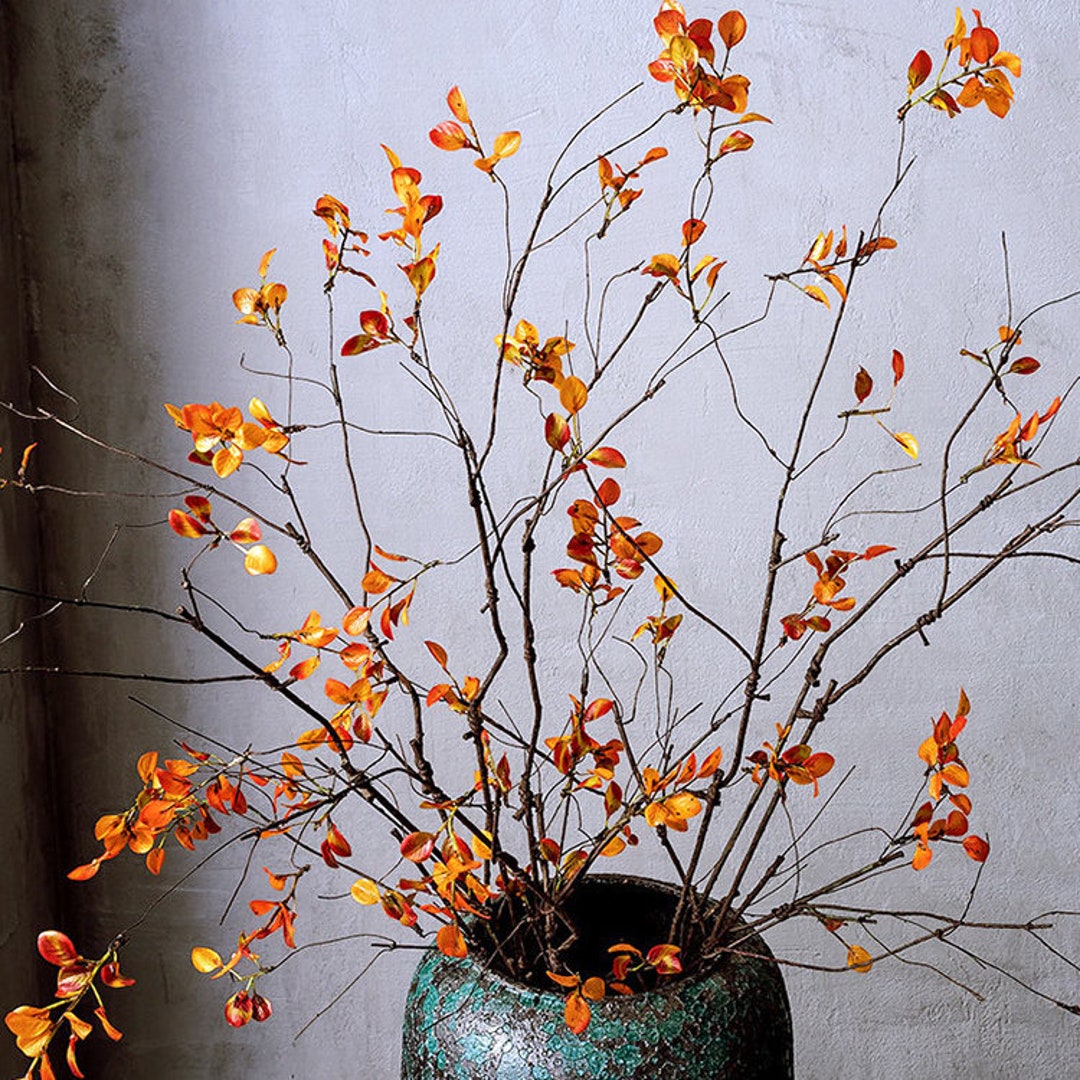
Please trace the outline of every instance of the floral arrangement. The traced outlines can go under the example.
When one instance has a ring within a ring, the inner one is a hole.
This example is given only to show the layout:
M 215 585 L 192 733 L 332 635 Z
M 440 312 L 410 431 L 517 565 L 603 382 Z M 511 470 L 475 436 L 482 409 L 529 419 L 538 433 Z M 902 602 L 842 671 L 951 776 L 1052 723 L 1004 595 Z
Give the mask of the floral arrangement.
M 647 70 L 672 96 L 659 116 L 599 154 L 583 150 L 588 121 L 560 152 L 523 243 L 507 242 L 502 324 L 481 337 L 475 378 L 491 402 L 478 425 L 450 392 L 424 317 L 429 290 L 438 289 L 440 196 L 425 190 L 422 174 L 384 146 L 395 205 L 375 242 L 340 198 L 319 197 L 329 331 L 326 370 L 309 372 L 294 356 L 288 334 L 288 288 L 271 278 L 272 248 L 232 299 L 240 318 L 283 358 L 245 409 L 218 401 L 165 406 L 188 460 L 141 461 L 186 487 L 166 522 L 191 553 L 182 570 L 183 606 L 150 613 L 204 638 L 260 693 L 289 704 L 298 719 L 294 742 L 270 753 L 186 736 L 169 756 L 150 749 L 138 758 L 133 801 L 95 823 L 96 853 L 67 876 L 86 882 L 129 851 L 159 875 L 170 850 L 209 845 L 228 823 L 265 857 L 264 878 L 236 942 L 194 945 L 191 964 L 223 991 L 225 1021 L 236 1027 L 269 1019 L 275 970 L 302 933 L 319 936 L 308 877 L 335 871 L 355 904 L 382 911 L 392 929 L 421 934 L 451 959 L 474 954 L 519 982 L 564 989 L 566 1025 L 584 1034 L 597 999 L 644 990 L 711 964 L 782 921 L 809 918 L 834 945 L 837 969 L 857 972 L 970 925 L 966 913 L 901 913 L 845 901 L 852 888 L 885 873 L 925 873 L 934 858 L 971 859 L 976 885 L 991 851 L 973 804 L 980 783 L 962 758 L 971 706 L 964 691 L 912 736 L 911 761 L 898 766 L 895 820 L 803 846 L 819 815 L 796 827 L 791 805 L 828 801 L 851 774 L 828 713 L 867 681 L 882 659 L 925 631 L 1001 567 L 1058 529 L 1076 498 L 1075 460 L 1049 460 L 1067 387 L 1026 396 L 1041 363 L 1022 351 L 1024 314 L 962 352 L 978 377 L 940 452 L 940 494 L 919 518 L 925 534 L 901 550 L 857 483 L 837 508 L 811 526 L 792 517 L 791 497 L 859 424 L 885 433 L 870 475 L 896 477 L 921 456 L 918 435 L 899 426 L 907 361 L 900 347 L 856 367 L 846 401 L 823 400 L 823 375 L 844 362 L 838 334 L 867 266 L 881 267 L 899 241 L 885 232 L 888 203 L 912 166 L 902 143 L 907 115 L 923 105 L 949 119 L 981 106 L 1004 119 L 1022 66 L 975 11 L 971 28 L 960 11 L 938 59 L 920 50 L 898 82 L 901 141 L 894 179 L 872 221 L 819 232 L 785 269 L 770 276 L 761 319 L 731 326 L 726 307 L 736 269 L 708 246 L 721 173 L 771 122 L 749 108 L 750 80 L 733 66 L 748 26 L 741 12 L 691 20 L 677 0 L 665 0 L 654 20 L 660 51 Z M 631 512 L 634 463 L 618 446 L 620 428 L 683 368 L 712 361 L 742 433 L 776 464 L 772 541 L 754 568 L 756 632 L 747 637 L 665 571 L 666 536 Z M 359 404 L 342 391 L 342 367 L 387 361 L 400 362 L 429 401 L 435 438 L 452 450 L 475 534 L 465 554 L 403 555 L 382 547 L 368 520 L 375 489 L 356 450 Z M 774 432 L 742 409 L 727 342 L 767 317 L 775 294 L 792 287 L 831 325 L 794 432 Z M 100 989 L 132 985 L 120 968 L 121 935 L 91 959 L 56 929 L 39 937 L 40 955 L 58 969 L 55 1001 L 17 1007 L 5 1017 L 33 1076 L 51 1080 L 59 1054 L 79 1078 L 78 1048 L 95 1023 L 116 1040 Z M 596 943 L 603 966 L 571 966 L 572 899 L 581 882 L 640 843 L 662 850 L 679 893 L 666 935 L 656 941 Z M 518 298 L 538 251 L 560 242 L 587 258 L 616 236 L 631 260 L 594 289 L 578 328 L 533 325 Z M 293 548 L 338 603 L 333 612 L 265 604 L 259 626 L 243 623 L 200 577 L 209 560 L 234 558 L 253 579 L 276 574 L 281 548 Z M 699 156 L 687 164 L 687 218 L 664 252 L 647 251 L 625 220 L 645 192 L 649 168 L 669 155 L 652 137 L 660 122 L 693 125 Z M 333 430 L 361 568 L 350 578 L 336 570 L 303 512 L 308 435 Z M 510 160 L 523 143 L 516 130 L 489 136 L 454 86 L 430 142 L 470 160 L 511 206 Z M 430 577 L 462 571 L 462 602 L 487 620 L 482 641 L 434 640 L 409 621 Z M 492 488 L 493 449 L 512 394 L 536 407 L 533 425 L 519 432 L 519 487 L 509 498 Z M 669 352 L 645 377 L 621 371 L 661 296 L 681 315 Z M 550 628 L 538 617 L 541 590 L 556 590 L 580 663 L 554 680 L 540 661 Z M 1022 493 L 1026 517 L 1003 543 L 971 555 L 956 544 L 966 526 Z M 910 574 L 937 576 L 937 603 L 913 618 L 891 607 Z M 709 701 L 686 699 L 678 676 L 686 663 L 723 670 Z M 49 490 L 35 475 L 33 443 L 2 485 L 9 494 Z M 330 406 L 317 416 L 293 411 L 298 382 L 314 383 Z M 359 330 L 338 344 L 336 304 L 359 308 Z M 845 862 L 844 840 L 876 835 L 874 856 Z M 595 175 L 588 204 L 567 207 L 569 180 Z M 31 417 L 129 457 L 53 413 Z M 461 738 L 467 761 L 432 736 L 450 726 Z M 962 459 L 953 447 L 978 430 L 983 453 Z M 391 842 L 389 866 L 371 836 L 377 820 Z M 700 629 L 696 651 L 677 659 L 689 625 Z M 632 656 L 637 672 L 623 681 L 615 654 Z M 853 507 L 883 532 L 864 538 Z M 551 566 L 538 558 L 554 541 L 562 552 Z M 836 656 L 856 637 L 863 659 Z M 1045 922 L 998 926 L 1033 935 Z M 628 315 L 610 296 L 632 296 Z

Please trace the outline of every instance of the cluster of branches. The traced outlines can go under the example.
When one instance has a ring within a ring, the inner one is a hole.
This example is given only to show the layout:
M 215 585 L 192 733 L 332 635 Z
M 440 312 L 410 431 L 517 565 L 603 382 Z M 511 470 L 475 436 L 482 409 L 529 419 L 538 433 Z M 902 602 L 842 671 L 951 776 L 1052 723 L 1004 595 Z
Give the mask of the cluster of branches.
M 894 178 L 873 219 L 849 241 L 821 235 L 797 267 L 770 276 L 758 315 L 731 326 L 711 256 L 693 262 L 728 156 L 754 143 L 729 117 L 746 105 L 702 102 L 692 86 L 678 104 L 600 153 L 582 149 L 612 104 L 575 132 L 555 160 L 523 243 L 512 241 L 512 198 L 497 166 L 516 149 L 515 133 L 502 133 L 487 156 L 459 91 L 448 98 L 454 117 L 431 136 L 442 148 L 472 150 L 502 198 L 506 234 L 500 332 L 491 355 L 489 402 L 481 425 L 470 425 L 444 379 L 450 363 L 428 336 L 426 299 L 438 251 L 423 248 L 423 227 L 442 209 L 439 197 L 419 194 L 420 175 L 388 152 L 403 225 L 385 237 L 406 250 L 412 311 L 396 323 L 387 302 L 361 315 L 362 334 L 339 345 L 335 325 L 335 288 L 349 272 L 375 284 L 361 267 L 367 241 L 338 199 L 322 198 L 315 211 L 329 226 L 326 294 L 329 322 L 326 375 L 299 374 L 280 319 L 285 287 L 267 282 L 268 256 L 260 269 L 261 287 L 236 294 L 243 320 L 267 328 L 286 359 L 284 369 L 257 373 L 288 385 L 287 415 L 279 424 L 260 403 L 250 426 L 225 423 L 208 405 L 169 410 L 193 438 L 200 471 L 175 467 L 97 438 L 62 408 L 9 411 L 177 482 L 190 499 L 169 523 L 201 548 L 182 574 L 183 605 L 169 611 L 92 595 L 107 548 L 78 596 L 29 594 L 41 609 L 3 640 L 65 607 L 107 609 L 190 628 L 220 652 L 234 670 L 220 677 L 50 669 L 68 675 L 187 684 L 224 680 L 258 682 L 314 727 L 289 746 L 257 751 L 205 738 L 190 764 L 200 783 L 146 765 L 146 799 L 168 803 L 160 784 L 179 792 L 156 832 L 137 802 L 84 877 L 125 848 L 157 851 L 170 831 L 196 841 L 208 807 L 247 819 L 236 839 L 256 845 L 283 832 L 291 845 L 290 889 L 259 930 L 242 936 L 233 960 L 252 959 L 259 977 L 275 969 L 252 953 L 253 942 L 292 925 L 289 916 L 309 856 L 355 874 L 354 897 L 413 927 L 420 911 L 440 926 L 439 945 L 452 956 L 476 949 L 487 962 L 538 983 L 562 971 L 578 933 L 570 908 L 582 880 L 638 839 L 634 826 L 652 828 L 680 889 L 666 940 L 687 970 L 748 947 L 746 935 L 795 918 L 811 918 L 841 939 L 846 926 L 870 936 L 877 952 L 849 948 L 847 965 L 863 971 L 879 956 L 903 957 L 926 940 L 956 942 L 959 929 L 1014 930 L 1042 942 L 1056 912 L 1018 923 L 975 922 L 968 904 L 956 914 L 841 904 L 853 887 L 929 859 L 930 842 L 958 842 L 965 830 L 916 811 L 929 776 L 933 807 L 962 788 L 954 735 L 936 733 L 909 805 L 889 827 L 874 823 L 812 846 L 807 839 L 849 771 L 808 823 L 797 827 L 788 807 L 793 784 L 817 787 L 834 760 L 810 747 L 830 713 L 912 638 L 931 645 L 929 629 L 1004 566 L 1026 556 L 1078 561 L 1046 543 L 1075 525 L 1077 456 L 1032 470 L 1061 401 L 1024 423 L 1010 386 L 1039 366 L 1014 354 L 1030 321 L 1070 293 L 1015 317 L 1008 285 L 1006 324 L 994 345 L 968 356 L 982 366 L 981 381 L 943 439 L 936 494 L 922 505 L 894 511 L 860 502 L 875 479 L 905 470 L 877 468 L 858 480 L 811 533 L 792 513 L 793 496 L 825 458 L 841 453 L 851 426 L 888 410 L 863 408 L 870 376 L 860 370 L 855 399 L 821 446 L 827 375 L 844 360 L 842 331 L 868 265 L 896 245 L 883 231 L 888 206 L 914 163 L 905 150 L 903 109 Z M 684 372 L 719 371 L 735 421 L 776 475 L 769 534 L 757 568 L 756 628 L 746 636 L 716 611 L 716 601 L 678 587 L 657 555 L 660 540 L 614 510 L 621 490 L 603 471 L 626 463 L 608 441 Z M 464 549 L 428 562 L 389 554 L 376 544 L 358 439 L 400 437 L 438 440 L 455 454 L 474 532 Z M 793 430 L 773 432 L 741 401 L 730 345 L 770 318 L 778 290 L 792 286 L 829 309 L 829 328 Z M 642 148 L 663 124 L 693 120 L 697 146 L 681 255 L 656 255 L 595 281 L 597 249 L 636 200 L 639 172 L 667 152 L 650 148 L 628 173 L 611 164 L 614 155 Z M 249 626 L 199 583 L 195 563 L 212 549 L 243 546 L 255 574 L 274 569 L 262 536 L 292 544 L 347 611 L 340 630 L 310 617 L 299 630 Z M 419 582 L 461 567 L 479 568 L 487 638 L 474 651 L 472 676 L 454 675 L 447 649 L 426 643 L 447 681 L 433 684 L 395 639 Z M 320 523 L 289 454 L 307 430 L 334 428 L 367 574 L 357 587 L 320 552 Z M 544 638 L 537 614 L 538 543 L 563 525 L 569 496 L 574 533 L 567 551 L 578 567 L 556 572 L 579 601 L 572 707 L 554 706 L 540 669 Z M 432 408 L 431 430 L 374 429 L 357 423 L 342 384 L 339 358 L 377 349 L 396 354 Z M 581 356 L 563 335 L 542 340 L 521 312 L 521 291 L 538 251 L 580 242 L 585 297 Z M 674 294 L 687 317 L 679 337 L 614 412 L 594 421 L 595 391 L 634 351 L 661 297 Z M 531 438 L 504 428 L 511 371 L 536 400 L 542 461 L 509 500 L 494 492 L 491 479 L 499 438 Z M 894 551 L 883 544 L 859 553 L 838 547 L 847 521 L 899 513 L 919 536 L 885 568 L 858 607 L 841 595 L 849 568 Z M 394 882 L 369 868 L 378 852 L 354 850 L 335 814 L 357 797 L 383 822 L 421 878 Z M 712 701 L 682 702 L 668 652 L 693 622 L 716 643 L 703 649 L 728 682 Z M 1018 418 L 966 472 L 955 454 L 994 399 Z M 448 709 L 460 717 L 473 776 L 432 748 L 431 717 Z M 618 637 L 633 581 L 653 577 L 660 605 L 628 642 Z M 360 678 L 326 684 L 334 709 L 312 703 L 298 684 L 335 652 Z M 1022 505 L 1011 534 L 988 547 L 964 541 L 992 511 Z M 312 423 L 294 417 L 293 394 L 298 383 L 326 396 L 327 414 Z M 817 576 L 805 609 L 786 616 L 779 605 L 808 562 Z M 227 482 L 241 462 L 280 506 L 271 512 Z M 94 495 L 37 482 L 28 457 L 6 486 L 31 494 Z M 286 676 L 260 654 L 267 642 L 314 651 Z M 913 618 L 897 600 L 913 575 L 931 583 L 932 601 Z M 498 696 L 501 677 L 524 671 L 525 703 L 508 707 Z M 810 884 L 812 874 L 870 843 L 873 853 Z M 245 520 L 231 532 L 217 527 L 210 504 L 232 506 Z M 572 197 L 597 169 L 600 192 L 582 208 Z M 652 279 L 628 310 L 616 303 L 643 274 Z M 623 679 L 614 652 L 637 657 L 638 674 Z M 898 942 L 875 929 L 888 920 L 906 932 Z M 603 744 L 588 732 L 610 723 L 613 738 Z M 270 451 L 269 466 L 243 454 L 261 446 Z M 914 457 L 912 436 L 888 432 Z M 894 387 L 903 376 L 903 358 L 895 354 Z M 225 966 L 203 953 L 203 971 Z M 245 782 L 261 800 L 237 796 Z M 726 55 L 716 77 L 730 79 Z

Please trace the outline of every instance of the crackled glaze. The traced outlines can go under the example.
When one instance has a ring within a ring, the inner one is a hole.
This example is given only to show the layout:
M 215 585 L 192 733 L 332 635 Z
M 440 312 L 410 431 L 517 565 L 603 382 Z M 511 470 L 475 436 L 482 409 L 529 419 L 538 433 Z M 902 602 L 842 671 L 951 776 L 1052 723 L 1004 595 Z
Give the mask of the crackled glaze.
M 573 1035 L 563 1022 L 564 995 L 517 985 L 487 970 L 471 959 L 451 960 L 432 950 L 419 964 L 409 993 L 404 1022 L 402 1080 L 686 1080 L 782 1080 L 793 1075 L 790 1010 L 782 978 L 775 965 L 766 960 L 732 955 L 706 976 L 678 981 L 664 988 L 630 997 L 614 996 L 593 1004 L 591 1024 L 582 1036 Z M 748 945 L 751 950 L 768 955 L 759 938 Z

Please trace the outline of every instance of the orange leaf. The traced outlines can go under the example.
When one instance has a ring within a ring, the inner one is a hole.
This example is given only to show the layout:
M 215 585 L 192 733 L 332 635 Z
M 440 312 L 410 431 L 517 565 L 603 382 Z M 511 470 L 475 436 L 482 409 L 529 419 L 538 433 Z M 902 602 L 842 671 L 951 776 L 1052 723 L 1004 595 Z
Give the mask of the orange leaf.
M 559 391 L 561 405 L 572 415 L 578 413 L 586 404 L 588 397 L 588 389 L 582 380 L 576 376 L 570 376 L 563 383 Z
M 304 660 L 298 663 L 291 668 L 289 672 L 289 678 L 298 681 L 308 678 L 317 669 L 320 664 L 320 657 L 316 655 Z
M 342 627 L 348 635 L 355 637 L 360 636 L 367 630 L 371 614 L 371 608 L 362 606 L 355 606 L 345 615 L 342 621 Z
M 545 426 L 545 440 L 552 449 L 561 452 L 571 437 L 570 427 L 564 418 L 555 412 L 546 417 Z
M 682 226 L 682 242 L 684 247 L 694 243 L 702 236 L 707 226 L 703 220 L 693 218 L 685 220 Z
M 446 670 L 448 657 L 445 649 L 440 645 L 433 641 L 425 641 L 424 643 L 427 648 L 440 667 Z
M 932 853 L 929 847 L 922 844 L 918 844 L 912 861 L 912 865 L 915 870 L 922 870 L 929 864 L 932 858 Z
M 963 842 L 963 846 L 969 857 L 978 862 L 985 862 L 990 852 L 990 847 L 988 842 L 984 839 L 973 835 L 966 838 Z
M 860 249 L 857 257 L 862 258 L 881 250 L 893 249 L 897 247 L 897 240 L 886 236 L 882 236 L 865 243 Z
M 396 580 L 372 563 L 369 572 L 365 574 L 361 582 L 361 586 L 364 592 L 377 595 L 387 591 Z
M 680 270 L 680 261 L 675 255 L 668 253 L 661 253 L 652 256 L 647 266 L 643 268 L 642 273 L 657 277 L 666 277 L 673 280 L 677 280 Z
M 586 979 L 581 988 L 581 994 L 586 998 L 593 1001 L 600 1001 L 605 996 L 606 988 L 604 980 L 596 976 Z
M 122 1037 L 122 1033 L 109 1022 L 104 1007 L 101 1006 L 95 1009 L 95 1014 L 98 1018 L 101 1025 L 107 1036 L 114 1041 L 119 1041 Z
M 991 62 L 996 66 L 1005 67 L 1012 74 L 1016 77 L 1021 77 L 1022 67 L 1020 58 L 1012 53 L 1004 51 L 998 51 L 992 58 Z
M 547 973 L 548 977 L 562 987 L 570 989 L 574 989 L 579 986 L 581 981 L 579 977 L 575 975 L 565 975 L 554 973 L 549 970 Z
M 591 1011 L 589 1005 L 579 991 L 575 991 L 568 996 L 564 1013 L 565 1022 L 570 1030 L 576 1034 L 581 1034 L 586 1030 L 591 1018 Z
M 815 285 L 803 286 L 803 291 L 809 296 L 815 300 L 823 304 L 827 308 L 831 307 L 828 297 L 822 289 Z
M 454 85 L 449 91 L 447 97 L 447 104 L 456 119 L 465 124 L 471 123 L 470 117 L 464 96 L 458 86 Z
M 739 10 L 731 10 L 722 15 L 718 21 L 717 27 L 719 36 L 729 50 L 737 45 L 745 36 L 747 25 L 746 19 Z
M 970 42 L 971 56 L 979 64 L 986 64 L 998 51 L 999 41 L 997 34 L 988 27 L 977 26 L 971 31 Z
M 604 480 L 599 486 L 597 492 L 597 502 L 602 506 L 609 507 L 615 504 L 619 499 L 621 494 L 621 490 L 617 482 L 613 479 L 609 477 Z
M 951 786 L 958 787 L 966 787 L 969 782 L 969 774 L 967 769 L 958 762 L 953 761 L 946 765 L 941 771 L 941 776 L 943 781 Z
M 436 939 L 437 946 L 440 952 L 449 957 L 456 958 L 463 958 L 467 956 L 468 949 L 464 936 L 456 924 L 448 924 L 441 927 L 437 934 Z

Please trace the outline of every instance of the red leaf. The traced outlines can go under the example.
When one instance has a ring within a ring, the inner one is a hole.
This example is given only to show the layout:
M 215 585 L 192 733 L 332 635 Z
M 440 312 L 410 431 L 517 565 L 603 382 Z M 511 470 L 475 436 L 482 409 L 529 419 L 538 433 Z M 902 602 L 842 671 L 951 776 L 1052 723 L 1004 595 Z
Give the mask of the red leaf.
M 1039 369 L 1040 363 L 1034 358 L 1029 356 L 1020 358 L 1012 362 L 1008 370 L 1009 373 L 1013 373 L 1021 375 L 1027 375 L 1032 373 Z
M 40 933 L 37 940 L 37 947 L 40 954 L 46 961 L 58 967 L 62 967 L 78 959 L 78 954 L 71 940 L 64 934 L 58 931 L 52 930 Z
M 903 354 L 898 350 L 894 349 L 892 355 L 892 368 L 894 376 L 894 385 L 898 384 L 903 377 L 905 369 L 905 364 Z
M 197 518 L 177 509 L 169 511 L 168 520 L 170 526 L 178 535 L 189 538 L 198 538 L 206 535 L 206 529 Z
M 425 861 L 432 853 L 435 843 L 435 836 L 426 832 L 418 831 L 410 834 L 402 841 L 400 849 L 402 857 L 412 862 L 417 863 Z
M 609 477 L 604 480 L 599 486 L 597 493 L 597 502 L 604 507 L 609 507 L 615 504 L 621 496 L 621 490 L 617 482 L 613 479 Z
M 908 70 L 908 77 L 909 95 L 928 78 L 932 70 L 932 59 L 925 50 L 920 50 L 912 60 Z

